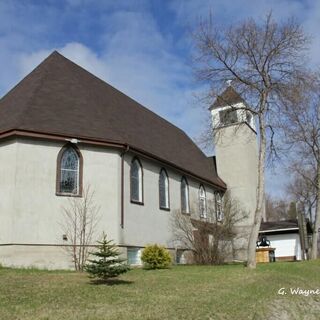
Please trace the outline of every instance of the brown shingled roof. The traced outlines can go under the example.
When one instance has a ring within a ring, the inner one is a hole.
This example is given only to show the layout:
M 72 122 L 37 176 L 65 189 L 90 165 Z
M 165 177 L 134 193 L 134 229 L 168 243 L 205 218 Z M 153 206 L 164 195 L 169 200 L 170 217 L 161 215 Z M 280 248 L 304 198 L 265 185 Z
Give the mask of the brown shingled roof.
M 54 52 L 6 95 L 0 101 L 0 134 L 13 130 L 29 131 L 54 135 L 59 135 L 81 139 L 88 139 L 115 143 L 127 145 L 152 155 L 183 170 L 222 188 L 227 187 L 217 175 L 212 161 L 208 159 L 189 137 L 181 130 L 106 83 L 56 52 Z
M 241 97 L 232 86 L 228 86 L 227 88 L 221 95 L 217 96 L 217 98 L 211 107 L 211 109 L 224 106 L 230 106 L 240 102 L 244 103 L 244 101 Z

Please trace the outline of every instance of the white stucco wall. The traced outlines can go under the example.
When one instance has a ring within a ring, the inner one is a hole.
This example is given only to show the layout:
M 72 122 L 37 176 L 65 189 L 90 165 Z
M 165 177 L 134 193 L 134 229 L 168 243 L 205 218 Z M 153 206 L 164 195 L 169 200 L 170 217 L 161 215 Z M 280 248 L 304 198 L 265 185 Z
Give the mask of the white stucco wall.
M 57 156 L 64 143 L 53 142 L 30 139 L 19 139 L 0 146 L 0 164 L 1 170 L 0 193 L 2 197 L 1 206 L 1 244 L 7 243 L 25 245 L 56 245 L 69 243 L 62 240 L 63 230 L 62 225 L 65 220 L 61 208 L 70 206 L 70 197 L 56 196 L 56 170 Z M 106 149 L 84 146 L 78 145 L 81 152 L 84 164 L 83 175 L 83 187 L 89 186 L 95 192 L 94 199 L 95 204 L 100 207 L 99 215 L 100 219 L 96 232 L 96 239 L 101 236 L 103 231 L 107 232 L 108 236 L 118 242 L 119 226 L 120 197 L 118 184 L 119 176 L 120 157 L 118 152 L 111 149 Z M 38 257 L 32 260 L 32 254 L 28 253 L 28 259 L 24 261 L 25 265 L 43 266 L 43 261 Z M 27 249 L 37 255 L 44 249 L 34 246 Z M 10 260 L 6 254 L 6 264 L 10 264 Z M 80 202 L 82 198 L 73 198 Z M 61 248 L 57 247 L 57 256 Z M 57 266 L 61 267 L 61 263 L 57 262 Z M 0 248 L 0 253 L 6 249 Z M 13 263 L 17 260 L 15 256 Z
M 164 166 L 167 171 L 169 179 L 170 207 L 170 211 L 162 210 L 159 207 L 159 187 L 158 183 L 160 170 L 163 166 L 159 163 L 148 160 L 141 157 L 139 158 L 143 167 L 144 191 L 144 205 L 130 203 L 130 165 L 134 155 L 129 153 L 125 155 L 125 165 L 124 169 L 125 173 L 125 193 L 124 197 L 125 201 L 124 220 L 124 228 L 122 232 L 121 244 L 125 245 L 140 246 L 144 246 L 151 243 L 158 243 L 170 248 L 174 247 L 172 232 L 172 220 L 175 213 L 181 210 L 181 204 L 180 185 L 183 174 Z M 198 209 L 199 203 L 198 191 L 201 183 L 191 177 L 186 176 L 189 186 L 190 209 L 192 217 L 199 218 L 199 213 Z M 213 203 L 213 188 L 204 183 L 208 205 Z
M 271 243 L 271 247 L 276 249 L 275 252 L 275 256 L 276 258 L 281 257 L 287 257 L 296 256 L 297 261 L 302 259 L 301 252 L 301 247 L 300 238 L 298 233 L 289 233 L 289 234 L 267 235 L 268 241 L 269 239 Z
M 15 225 L 15 234 L 12 242 L 45 243 L 62 243 L 62 233 L 59 225 L 62 219 L 62 207 L 68 207 L 70 197 L 56 196 L 56 160 L 59 152 L 63 145 L 58 143 L 50 143 L 46 142 L 42 144 L 37 141 L 32 140 L 26 141 L 18 141 L 17 150 L 17 158 L 23 160 L 18 161 L 16 168 L 15 191 L 15 212 L 13 224 Z M 118 174 L 119 158 L 118 153 L 109 149 L 101 151 L 100 149 L 79 145 L 84 164 L 83 175 L 83 185 L 85 189 L 88 184 L 95 193 L 94 200 L 96 205 L 100 206 L 100 220 L 98 234 L 105 230 L 111 238 L 117 240 L 118 210 L 118 188 L 116 188 L 118 180 Z M 35 233 L 28 230 L 37 230 Z M 77 200 L 81 201 L 80 197 Z

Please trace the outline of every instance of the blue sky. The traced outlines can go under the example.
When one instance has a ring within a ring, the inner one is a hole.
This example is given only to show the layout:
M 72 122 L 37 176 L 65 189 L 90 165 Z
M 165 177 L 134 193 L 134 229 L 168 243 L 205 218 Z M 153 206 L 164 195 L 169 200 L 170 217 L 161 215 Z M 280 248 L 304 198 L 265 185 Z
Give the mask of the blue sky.
M 0 5 L 0 97 L 55 49 L 61 53 L 181 128 L 194 138 L 200 134 L 208 114 L 200 105 L 195 97 L 204 88 L 193 79 L 191 64 L 192 43 L 189 32 L 194 29 L 200 17 L 206 17 L 210 10 L 220 25 L 233 23 L 247 17 L 262 19 L 267 12 L 272 9 L 275 17 L 282 20 L 294 14 L 301 22 L 307 33 L 313 37 L 310 61 L 313 65 L 320 63 L 320 1 L 268 0 L 232 0 L 204 0 L 176 1 L 156 0 L 152 1 L 134 0 L 106 0 L 94 1 L 90 0 L 12 1 L 1 0 Z M 268 173 L 267 187 L 274 194 L 282 193 L 284 177 L 279 169 L 275 180 L 273 171 Z

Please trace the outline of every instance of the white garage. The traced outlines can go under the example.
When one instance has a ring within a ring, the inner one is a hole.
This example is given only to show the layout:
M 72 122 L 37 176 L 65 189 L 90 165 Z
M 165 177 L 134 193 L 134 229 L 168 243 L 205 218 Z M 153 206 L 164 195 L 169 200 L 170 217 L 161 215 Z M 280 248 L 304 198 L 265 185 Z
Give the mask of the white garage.
M 267 222 L 263 222 L 262 221 L 259 234 L 261 237 L 265 235 L 270 242 L 270 247 L 275 248 L 275 255 L 276 261 L 290 261 L 303 260 L 307 249 L 307 246 L 305 242 L 304 231 L 299 229 L 299 225 L 297 220 L 287 220 L 285 221 Z

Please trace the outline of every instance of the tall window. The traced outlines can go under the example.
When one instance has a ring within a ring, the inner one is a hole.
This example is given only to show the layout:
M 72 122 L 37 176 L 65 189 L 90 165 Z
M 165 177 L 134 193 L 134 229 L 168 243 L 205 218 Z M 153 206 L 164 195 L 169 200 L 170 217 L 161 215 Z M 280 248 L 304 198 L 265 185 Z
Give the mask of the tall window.
M 206 218 L 207 216 L 207 208 L 206 197 L 206 193 L 204 188 L 202 184 L 199 189 L 199 205 L 200 217 L 202 218 Z
M 81 190 L 81 161 L 80 152 L 76 150 L 73 146 L 67 146 L 62 149 L 58 156 L 57 191 L 58 194 L 76 195 L 80 195 Z
M 222 201 L 221 193 L 217 193 L 215 194 L 216 206 L 216 215 L 217 221 L 221 221 L 223 220 L 223 216 Z
M 190 213 L 189 200 L 189 189 L 187 181 L 185 177 L 183 177 L 181 181 L 181 207 L 182 213 Z
M 161 169 L 159 177 L 159 195 L 160 209 L 169 209 L 170 205 L 169 204 L 169 181 L 167 173 L 165 169 Z
M 139 203 L 143 203 L 143 177 L 142 166 L 140 162 L 136 157 L 132 162 L 131 165 L 130 175 L 131 195 L 131 201 L 134 202 Z

